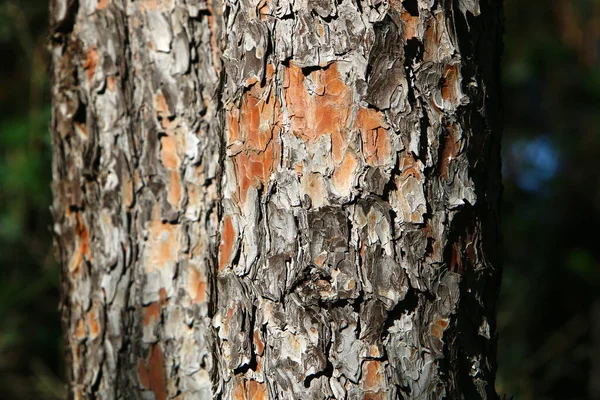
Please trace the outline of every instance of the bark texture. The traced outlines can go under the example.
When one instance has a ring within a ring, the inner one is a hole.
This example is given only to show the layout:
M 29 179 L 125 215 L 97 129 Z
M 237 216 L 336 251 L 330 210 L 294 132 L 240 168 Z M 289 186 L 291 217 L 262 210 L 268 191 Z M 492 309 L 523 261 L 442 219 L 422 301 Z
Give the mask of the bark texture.
M 54 195 L 55 235 L 62 265 L 64 325 L 72 399 L 380 399 L 495 398 L 495 302 L 500 276 L 496 248 L 500 172 L 499 143 L 501 130 L 498 79 L 501 9 L 498 0 L 140 0 L 52 0 Z

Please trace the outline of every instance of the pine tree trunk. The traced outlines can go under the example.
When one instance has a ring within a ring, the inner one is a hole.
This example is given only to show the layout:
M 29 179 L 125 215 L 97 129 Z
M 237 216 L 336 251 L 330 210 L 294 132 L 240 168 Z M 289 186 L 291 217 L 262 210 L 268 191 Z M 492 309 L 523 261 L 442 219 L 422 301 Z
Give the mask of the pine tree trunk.
M 501 15 L 500 2 L 489 0 L 197 0 L 90 0 L 53 0 L 51 43 L 53 58 L 54 228 L 62 269 L 62 305 L 70 392 L 73 399 L 362 399 L 495 398 L 495 303 L 500 277 L 496 244 L 500 179 L 499 141 L 501 128 L 498 79 Z

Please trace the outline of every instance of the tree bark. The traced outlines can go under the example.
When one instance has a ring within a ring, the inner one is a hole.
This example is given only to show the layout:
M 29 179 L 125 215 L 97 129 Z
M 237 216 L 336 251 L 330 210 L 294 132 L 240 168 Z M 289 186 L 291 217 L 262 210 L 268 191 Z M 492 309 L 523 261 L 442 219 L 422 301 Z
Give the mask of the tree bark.
M 499 79 L 501 5 L 494 0 L 238 0 L 100 0 L 96 1 L 52 0 L 53 149 L 54 232 L 62 268 L 62 304 L 70 399 L 358 399 L 495 398 L 495 304 L 500 278 L 497 245 L 501 129 Z

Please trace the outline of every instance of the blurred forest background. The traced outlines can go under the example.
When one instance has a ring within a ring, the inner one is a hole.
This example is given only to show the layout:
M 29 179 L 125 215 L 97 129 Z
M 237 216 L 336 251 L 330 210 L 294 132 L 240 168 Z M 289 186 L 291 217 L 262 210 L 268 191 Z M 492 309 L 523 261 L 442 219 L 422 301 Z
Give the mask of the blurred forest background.
M 540 399 L 600 399 L 600 236 L 596 234 L 600 219 L 600 0 L 505 0 L 506 33 L 505 40 L 503 91 L 505 105 L 503 226 L 504 274 L 499 307 L 499 372 L 497 387 L 499 393 L 519 400 Z M 49 123 L 50 119 L 47 41 L 47 0 L 0 0 L 0 196 L 0 399 L 63 399 L 65 394 L 59 314 L 57 310 L 59 273 L 50 236 L 51 170 Z

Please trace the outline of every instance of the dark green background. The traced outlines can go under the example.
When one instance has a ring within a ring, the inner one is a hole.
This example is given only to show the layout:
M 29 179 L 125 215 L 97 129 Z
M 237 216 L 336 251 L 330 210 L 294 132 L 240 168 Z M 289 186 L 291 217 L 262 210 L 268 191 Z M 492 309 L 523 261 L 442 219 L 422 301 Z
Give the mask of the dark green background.
M 592 327 L 600 325 L 600 312 L 592 313 L 593 308 L 600 310 L 599 236 L 595 233 L 600 227 L 600 8 L 600 0 L 505 0 L 506 28 L 503 85 L 505 103 L 503 231 L 504 276 L 498 318 L 500 336 L 498 390 L 500 394 L 519 399 L 600 399 L 591 387 L 594 359 L 591 354 L 600 352 L 600 337 L 594 337 Z M 49 96 L 47 40 L 47 0 L 0 0 L 0 399 L 57 399 L 65 397 L 58 302 L 58 272 L 50 235 L 50 173 Z

